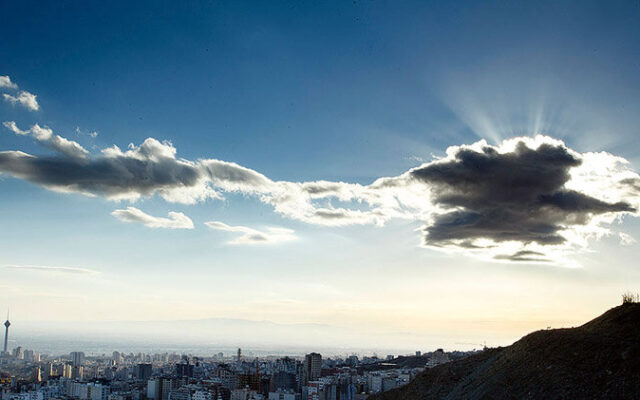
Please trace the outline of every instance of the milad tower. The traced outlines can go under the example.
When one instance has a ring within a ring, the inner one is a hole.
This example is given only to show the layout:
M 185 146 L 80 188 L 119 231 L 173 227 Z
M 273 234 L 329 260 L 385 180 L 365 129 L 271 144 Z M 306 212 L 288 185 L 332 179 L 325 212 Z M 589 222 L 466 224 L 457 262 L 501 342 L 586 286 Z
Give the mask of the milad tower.
M 4 322 L 5 330 L 4 344 L 3 353 L 5 353 L 5 355 L 8 351 L 8 336 L 9 328 L 11 324 L 9 320 L 9 316 L 7 313 L 7 320 Z

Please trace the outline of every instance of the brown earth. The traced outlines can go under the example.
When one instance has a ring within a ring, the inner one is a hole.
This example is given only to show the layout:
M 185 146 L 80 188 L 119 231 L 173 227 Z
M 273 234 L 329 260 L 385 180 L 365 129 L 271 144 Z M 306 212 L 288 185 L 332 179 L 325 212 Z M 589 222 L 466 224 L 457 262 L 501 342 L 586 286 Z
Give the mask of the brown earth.
M 594 320 L 575 328 L 536 331 L 524 337 L 509 347 L 489 349 L 481 353 L 426 370 L 408 384 L 400 388 L 368 397 L 372 400 L 445 400 L 558 399 L 640 399 L 640 304 L 632 303 L 613 308 Z

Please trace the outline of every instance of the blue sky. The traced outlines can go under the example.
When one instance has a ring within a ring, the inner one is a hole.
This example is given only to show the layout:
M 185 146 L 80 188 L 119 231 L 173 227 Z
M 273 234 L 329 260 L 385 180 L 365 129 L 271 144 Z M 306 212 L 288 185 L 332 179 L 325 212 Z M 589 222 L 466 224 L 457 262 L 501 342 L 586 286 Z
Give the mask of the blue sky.
M 640 149 L 637 143 L 640 102 L 640 7 L 637 2 L 289 2 L 138 2 L 76 2 L 43 4 L 25 1 L 0 4 L 0 72 L 19 87 L 1 89 L 14 97 L 21 89 L 37 95 L 38 112 L 8 101 L 0 102 L 0 117 L 27 131 L 34 123 L 82 146 L 94 157 L 115 144 L 125 152 L 130 142 L 139 147 L 147 138 L 170 141 L 180 160 L 216 159 L 235 163 L 279 182 L 347 182 L 365 187 L 381 177 L 395 177 L 445 154 L 449 146 L 469 145 L 482 139 L 498 149 L 504 139 L 541 133 L 561 141 L 578 154 L 604 151 L 628 160 L 627 172 L 639 169 Z M 0 177 L 0 262 L 8 290 L 0 305 L 10 305 L 17 320 L 204 318 L 212 316 L 272 320 L 285 323 L 316 322 L 341 325 L 384 326 L 426 334 L 478 331 L 477 338 L 501 344 L 536 327 L 580 322 L 612 305 L 638 274 L 634 265 L 638 244 L 620 245 L 619 233 L 637 237 L 639 226 L 632 213 L 618 215 L 624 223 L 598 225 L 611 231 L 571 248 L 554 249 L 565 263 L 506 263 L 465 252 L 460 242 L 421 247 L 420 227 L 429 223 L 423 213 L 434 209 L 431 203 L 411 218 L 388 216 L 380 224 L 359 222 L 332 227 L 282 211 L 245 190 L 214 189 L 224 197 L 185 204 L 167 201 L 155 192 L 132 201 L 52 191 L 5 171 Z M 192 221 L 195 229 L 165 229 L 124 222 L 111 213 L 133 207 L 157 219 L 179 211 Z M 27 135 L 16 134 L 1 126 L 0 151 L 20 151 L 40 157 L 56 154 Z M 267 233 L 270 226 L 289 230 L 296 239 L 262 245 L 227 243 L 244 234 Z M 584 185 L 579 192 L 601 200 L 636 204 L 639 194 L 607 198 L 606 177 L 597 190 Z M 355 196 L 346 201 L 330 200 L 330 206 L 366 211 L 368 198 Z M 58 270 L 9 268 L 5 266 L 44 266 L 84 268 L 99 273 L 79 275 Z M 247 230 L 232 232 L 206 227 L 211 220 Z M 588 176 L 615 166 L 595 160 Z M 473 315 L 492 326 L 467 325 Z M 540 251 L 520 242 L 512 251 Z M 556 305 L 576 298 L 579 305 Z M 620 262 L 605 266 L 614 254 Z M 41 304 L 58 305 L 44 311 Z

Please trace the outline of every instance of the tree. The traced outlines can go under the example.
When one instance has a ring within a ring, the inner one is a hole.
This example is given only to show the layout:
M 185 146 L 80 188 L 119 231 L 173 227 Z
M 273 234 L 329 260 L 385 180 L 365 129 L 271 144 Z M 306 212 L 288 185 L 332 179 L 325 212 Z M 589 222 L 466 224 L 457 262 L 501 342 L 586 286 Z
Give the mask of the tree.
M 636 303 L 640 302 L 640 295 L 638 294 L 634 294 L 631 292 L 627 292 L 623 294 L 622 295 L 622 304 Z

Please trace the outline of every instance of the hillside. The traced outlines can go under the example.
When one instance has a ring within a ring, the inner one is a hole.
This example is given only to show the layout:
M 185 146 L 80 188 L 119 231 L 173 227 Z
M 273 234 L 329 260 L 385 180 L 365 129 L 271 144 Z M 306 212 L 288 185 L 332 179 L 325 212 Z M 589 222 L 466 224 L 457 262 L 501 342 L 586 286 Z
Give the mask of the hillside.
M 546 330 L 531 333 L 508 347 L 490 349 L 482 353 L 424 371 L 406 386 L 381 394 L 370 396 L 370 400 L 424 400 L 535 399 L 640 399 L 640 303 L 623 305 L 612 309 L 599 317 L 577 328 Z

